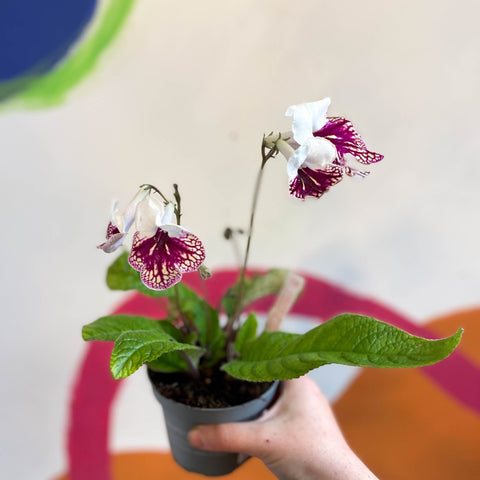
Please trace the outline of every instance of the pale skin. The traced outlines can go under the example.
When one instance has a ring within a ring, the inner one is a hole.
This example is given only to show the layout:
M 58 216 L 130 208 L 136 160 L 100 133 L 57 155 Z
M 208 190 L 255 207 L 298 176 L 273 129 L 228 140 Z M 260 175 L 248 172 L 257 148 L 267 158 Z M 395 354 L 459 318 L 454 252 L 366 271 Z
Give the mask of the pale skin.
M 284 382 L 284 389 L 277 403 L 267 412 L 256 421 L 215 425 L 201 425 L 194 428 L 189 434 L 189 442 L 197 448 L 212 451 L 238 452 L 260 458 L 279 480 L 378 480 L 349 447 L 341 432 L 328 401 L 313 381 L 307 377 Z

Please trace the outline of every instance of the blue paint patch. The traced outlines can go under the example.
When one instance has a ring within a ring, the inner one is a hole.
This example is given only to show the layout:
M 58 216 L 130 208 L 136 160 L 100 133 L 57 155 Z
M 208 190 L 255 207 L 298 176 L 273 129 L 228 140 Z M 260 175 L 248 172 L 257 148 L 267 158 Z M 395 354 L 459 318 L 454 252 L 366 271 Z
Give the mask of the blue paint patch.
M 0 0 L 0 82 L 14 79 L 27 75 L 40 75 L 52 69 L 67 53 L 70 48 L 81 35 L 85 27 L 93 16 L 97 4 L 97 0 Z

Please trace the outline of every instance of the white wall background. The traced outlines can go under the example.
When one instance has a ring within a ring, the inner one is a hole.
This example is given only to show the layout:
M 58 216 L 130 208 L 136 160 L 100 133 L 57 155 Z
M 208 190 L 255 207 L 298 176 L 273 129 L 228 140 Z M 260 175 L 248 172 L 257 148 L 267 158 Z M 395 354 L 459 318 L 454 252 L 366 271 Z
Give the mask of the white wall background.
M 4 109 L 0 114 L 2 236 L 1 288 L 3 301 L 3 333 L 0 338 L 3 379 L 0 400 L 1 426 L 0 462 L 4 478 L 47 479 L 64 469 L 64 431 L 71 384 L 84 348 L 80 327 L 106 312 L 122 297 L 104 287 L 104 270 L 112 259 L 94 248 L 102 240 L 112 198 L 127 202 L 141 183 L 150 182 L 165 190 L 174 182 L 181 184 L 185 225 L 203 239 L 211 267 L 232 265 L 232 251 L 220 235 L 226 225 L 246 226 L 262 133 L 290 128 L 284 112 L 288 105 L 332 96 L 331 114 L 349 117 L 372 149 L 386 155 L 364 182 L 346 179 L 320 200 L 303 202 L 288 197 L 285 164 L 280 156 L 268 166 L 261 196 L 251 259 L 254 265 L 300 268 L 382 301 L 422 322 L 438 314 L 479 304 L 480 258 L 478 251 L 480 190 L 479 91 L 480 70 L 478 20 L 480 13 L 479 3 L 467 0 L 341 1 L 223 1 L 185 2 L 140 0 L 114 47 L 107 52 L 94 74 L 71 94 L 65 105 L 47 110 Z M 132 439 L 127 427 L 114 435 Z

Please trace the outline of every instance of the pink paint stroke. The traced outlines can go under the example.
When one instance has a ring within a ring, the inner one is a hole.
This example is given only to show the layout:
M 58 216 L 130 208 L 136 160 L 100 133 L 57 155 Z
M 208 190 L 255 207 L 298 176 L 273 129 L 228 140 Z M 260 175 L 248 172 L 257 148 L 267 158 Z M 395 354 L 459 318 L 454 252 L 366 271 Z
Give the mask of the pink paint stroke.
M 86 352 L 74 385 L 70 407 L 67 447 L 69 474 L 70 480 L 111 480 L 110 454 L 108 450 L 111 415 L 111 407 L 122 381 L 113 379 L 109 369 L 110 357 L 113 345 L 111 342 L 89 342 Z M 133 294 L 112 313 L 114 314 L 123 313 L 159 317 L 165 316 L 165 311 L 159 301 L 148 297 L 144 297 L 138 294 Z
M 108 366 L 112 345 L 101 342 L 91 342 L 88 346 L 72 392 L 68 433 L 68 461 L 71 480 L 110 480 L 109 428 L 111 417 L 111 408 L 121 382 L 112 380 Z M 330 318 L 341 313 L 348 312 L 372 316 L 404 329 L 412 334 L 429 338 L 438 338 L 436 334 L 426 328 L 416 325 L 405 317 L 373 300 L 366 299 L 352 294 L 338 287 L 306 274 L 301 274 L 306 280 L 306 288 L 293 308 L 292 313 L 306 315 L 320 320 Z M 445 360 L 435 365 L 422 368 L 423 372 L 441 389 L 466 407 L 480 412 L 480 370 L 460 352 L 456 351 Z M 140 314 L 160 319 L 166 315 L 162 299 L 155 299 L 134 293 L 112 313 Z M 216 272 L 206 283 L 207 298 L 211 304 L 218 305 L 228 286 L 233 284 L 238 276 L 238 270 L 226 269 Z M 197 274 L 188 274 L 184 276 L 185 282 L 198 292 L 203 291 L 201 282 Z M 272 304 L 272 297 L 255 302 L 254 306 L 256 311 L 266 313 Z

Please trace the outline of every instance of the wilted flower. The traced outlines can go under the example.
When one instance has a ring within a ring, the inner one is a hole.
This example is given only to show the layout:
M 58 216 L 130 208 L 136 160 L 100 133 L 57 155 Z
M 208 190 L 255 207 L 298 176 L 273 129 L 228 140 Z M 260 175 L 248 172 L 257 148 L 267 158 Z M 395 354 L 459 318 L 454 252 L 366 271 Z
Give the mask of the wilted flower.
M 148 194 L 150 189 L 146 186 L 142 186 L 132 200 L 128 205 L 123 214 L 121 214 L 118 208 L 118 202 L 115 202 L 112 209 L 111 218 L 107 228 L 106 241 L 96 247 L 101 249 L 107 253 L 111 253 L 116 250 L 122 245 L 125 238 L 134 222 L 137 206 Z
M 166 289 L 180 281 L 183 274 L 197 270 L 202 264 L 205 258 L 205 252 L 202 242 L 197 237 L 180 226 L 172 223 L 174 214 L 174 206 L 171 202 L 165 206 L 155 197 L 150 195 L 138 205 L 135 226 L 136 231 L 134 235 L 129 261 L 130 265 L 136 270 L 140 272 L 142 282 L 151 289 L 158 290 Z
M 276 140 L 271 136 L 266 139 L 266 146 L 275 144 L 280 152 L 287 158 L 287 171 L 290 187 L 290 193 L 296 197 L 303 199 L 307 196 L 320 197 L 331 187 L 342 180 L 344 174 L 351 176 L 366 176 L 369 172 L 360 171 L 348 165 L 345 155 L 350 154 L 360 163 L 366 165 L 380 161 L 384 156 L 368 150 L 363 140 L 354 129 L 352 123 L 342 117 L 327 117 L 326 115 L 330 102 L 330 98 L 325 98 L 320 101 L 291 106 L 286 110 L 286 116 L 292 116 L 292 132 L 285 135 L 286 142 L 281 134 Z

